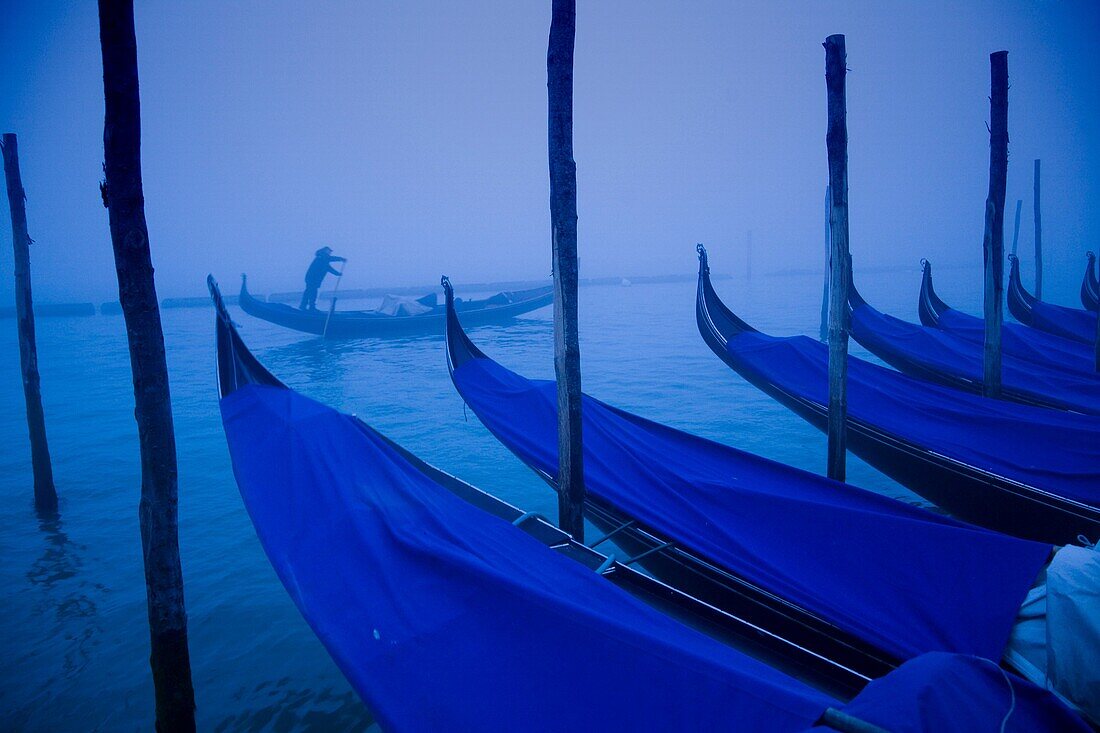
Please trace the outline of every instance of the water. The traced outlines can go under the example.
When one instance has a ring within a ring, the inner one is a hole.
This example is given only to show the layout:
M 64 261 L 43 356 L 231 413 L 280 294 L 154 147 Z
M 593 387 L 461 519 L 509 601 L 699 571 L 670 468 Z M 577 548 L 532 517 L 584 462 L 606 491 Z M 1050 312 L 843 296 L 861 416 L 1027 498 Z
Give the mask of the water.
M 0 653 L 0 728 L 32 731 L 151 730 L 153 708 L 137 510 L 140 476 L 125 331 L 121 316 L 40 319 L 37 330 L 47 428 L 61 503 L 59 521 L 41 524 L 31 508 L 32 482 L 13 320 L 0 322 L 0 527 Z M 371 717 L 296 611 L 266 560 L 235 488 L 217 406 L 211 309 L 163 311 L 179 457 L 180 533 L 199 729 L 221 731 L 360 730 L 371 726 Z M 699 338 L 694 319 L 694 281 L 671 284 L 583 288 L 580 295 L 584 389 L 605 401 L 655 420 L 816 472 L 824 472 L 825 437 L 738 377 L 714 356 Z M 488 434 L 457 396 L 447 374 L 442 337 L 328 343 L 254 319 L 233 308 L 245 341 L 277 377 L 304 394 L 359 416 L 424 459 L 526 509 L 554 516 L 556 501 L 546 486 Z M 718 292 L 750 323 L 773 334 L 817 333 L 821 276 L 789 275 L 716 281 Z M 552 329 L 548 307 L 508 327 L 475 328 L 470 335 L 487 354 L 528 377 L 553 378 Z M 886 311 L 915 321 L 919 270 L 865 276 L 859 286 L 869 302 Z M 937 290 L 950 304 L 978 313 L 980 272 L 937 269 Z M 921 501 L 855 458 L 849 458 L 850 482 L 916 503 Z M 852 354 L 868 356 L 853 342 Z

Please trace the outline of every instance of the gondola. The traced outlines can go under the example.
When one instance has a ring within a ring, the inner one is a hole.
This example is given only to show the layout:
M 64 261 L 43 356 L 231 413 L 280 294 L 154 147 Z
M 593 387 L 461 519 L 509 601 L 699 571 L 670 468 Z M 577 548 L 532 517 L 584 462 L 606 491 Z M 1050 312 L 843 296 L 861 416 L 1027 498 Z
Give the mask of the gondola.
M 851 335 L 868 350 L 890 365 L 908 375 L 974 393 L 982 394 L 984 381 L 983 344 L 948 331 L 910 323 L 880 312 L 868 304 L 851 283 L 849 293 Z M 1100 380 L 1093 374 L 1083 375 L 1061 368 L 1056 364 L 1038 364 L 1017 358 L 1014 354 L 1005 352 L 1002 356 L 1000 398 L 1008 401 L 1100 416 Z
M 390 312 L 376 311 L 357 311 L 301 310 L 285 303 L 274 303 L 257 300 L 248 292 L 246 276 L 242 276 L 239 306 L 248 314 L 280 326 L 307 333 L 333 338 L 403 337 L 419 335 L 437 335 L 443 332 L 445 315 L 443 307 L 437 304 L 435 293 L 416 299 L 408 299 Z M 552 285 L 528 290 L 502 292 L 485 299 L 468 301 L 461 304 L 462 311 L 472 324 L 481 325 L 506 324 L 516 317 L 551 304 L 553 299 Z M 404 312 L 415 312 L 415 315 L 400 315 Z
M 1076 376 L 1094 379 L 1100 378 L 1095 369 L 1092 349 L 1086 344 L 1007 321 L 1002 324 L 1002 351 L 1006 355 L 1047 368 L 1058 369 Z M 937 294 L 933 286 L 931 264 L 926 260 L 922 260 L 923 273 L 918 305 L 919 318 L 923 325 L 950 332 L 977 344 L 984 344 L 984 320 L 951 308 Z
M 212 278 L 208 281 L 216 307 L 217 369 L 221 411 L 236 480 L 263 547 L 293 601 L 382 727 L 393 731 L 475 730 L 494 731 L 629 730 L 723 728 L 732 723 L 759 731 L 846 730 L 967 730 L 977 720 L 988 726 L 1005 719 L 1009 730 L 1087 730 L 1082 722 L 1050 694 L 977 658 L 943 653 L 923 655 L 868 686 L 850 703 L 814 688 L 720 641 L 716 610 L 575 541 L 542 518 L 522 511 L 426 464 L 351 415 L 342 415 L 283 386 L 248 350 L 237 333 Z M 1002 699 L 1006 684 L 1016 704 L 1006 719 Z
M 773 628 L 781 624 L 790 638 L 867 676 L 881 676 L 900 661 L 935 649 L 1000 659 L 1022 600 L 1051 553 L 1051 546 L 1001 535 L 654 423 L 586 396 L 583 400 L 585 514 L 604 533 L 597 543 L 611 539 L 659 579 L 695 597 Z M 463 331 L 458 314 L 449 309 L 447 333 L 448 366 L 458 393 L 491 433 L 553 487 L 557 468 L 556 389 L 554 382 L 526 380 L 485 356 Z M 454 291 L 443 281 L 448 303 Z
M 923 382 L 850 356 L 847 371 L 848 448 L 862 459 L 920 495 L 963 520 L 1021 537 L 1062 544 L 1073 542 L 1080 536 L 1100 538 L 1100 419 L 990 399 Z M 700 267 L 696 309 L 698 327 L 704 340 L 719 357 L 744 378 L 823 431 L 827 425 L 827 346 L 807 337 L 777 338 L 758 332 L 726 308 L 712 288 L 705 249 L 699 247 Z
M 1089 251 L 1086 253 L 1087 265 L 1083 278 L 1080 293 L 1080 298 L 1085 310 L 1092 312 L 1097 312 L 1100 308 L 1100 283 L 1096 273 L 1095 256 L 1093 252 Z
M 1097 326 L 1097 314 L 1088 311 L 1047 303 L 1037 299 L 1025 290 L 1021 283 L 1019 261 L 1016 256 L 1010 254 L 1010 279 L 1007 297 L 1010 312 L 1019 322 L 1036 329 L 1091 345 L 1095 342 Z

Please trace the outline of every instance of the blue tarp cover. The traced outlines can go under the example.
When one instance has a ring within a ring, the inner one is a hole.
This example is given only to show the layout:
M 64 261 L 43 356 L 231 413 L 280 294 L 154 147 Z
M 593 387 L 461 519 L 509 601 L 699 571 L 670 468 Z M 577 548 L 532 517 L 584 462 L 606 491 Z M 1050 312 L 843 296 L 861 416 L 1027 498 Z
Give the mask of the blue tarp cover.
M 886 677 L 873 681 L 841 711 L 895 733 L 922 733 L 933 719 L 940 733 L 1024 733 L 1043 730 L 1088 731 L 1088 726 L 1050 694 L 1016 676 L 1005 672 L 989 660 L 966 656 L 931 653 L 906 663 Z M 830 729 L 815 727 L 816 732 Z
M 651 609 L 589 570 L 550 549 L 508 523 L 478 510 L 433 481 L 364 424 L 280 387 L 248 385 L 222 399 L 222 413 L 237 482 L 264 549 L 286 589 L 317 635 L 386 731 L 568 731 L 707 730 L 798 731 L 811 727 L 835 700 Z M 870 687 L 851 703 L 850 714 L 866 713 L 888 730 L 955 731 L 954 721 L 982 724 L 966 730 L 995 729 L 1002 717 L 1002 701 L 989 693 L 990 681 L 968 671 L 945 680 L 967 697 L 941 690 L 941 666 L 899 669 L 900 680 Z M 1075 719 L 1037 688 L 1024 686 L 1007 730 L 1074 730 Z
M 1095 339 L 1097 323 L 1097 314 L 1085 310 L 1066 307 L 1040 301 L 1034 301 L 1031 306 L 1032 325 L 1038 329 L 1089 344 L 1093 344 Z
M 848 416 L 922 447 L 966 464 L 1093 506 L 1100 505 L 1100 417 L 1076 414 L 991 399 L 907 377 L 892 370 L 849 356 L 847 370 Z M 828 403 L 827 345 L 804 336 L 775 337 L 756 332 L 742 332 L 730 339 L 726 348 L 742 370 L 777 385 L 782 390 L 823 406 Z
M 1068 371 L 1097 380 L 1092 350 L 1088 345 L 1016 323 L 1004 322 L 1002 326 L 1002 349 L 1004 354 L 1052 368 Z M 980 344 L 984 342 L 984 320 L 952 308 L 939 313 L 937 328 L 948 331 Z
M 551 550 L 508 523 L 479 510 L 432 481 L 363 424 L 286 389 L 251 384 L 222 399 L 222 412 L 237 482 L 264 549 L 295 604 L 386 731 L 561 731 L 710 730 L 797 731 L 812 726 L 832 699 L 649 608 L 588 569 Z
M 950 377 L 965 379 L 977 385 L 983 382 L 983 347 L 980 342 L 973 341 L 948 331 L 910 323 L 882 313 L 864 303 L 853 308 L 851 322 L 852 336 L 873 353 L 904 372 L 910 369 L 926 370 Z M 1100 380 L 1094 376 L 1083 376 L 1056 366 L 1044 366 L 1016 358 L 1011 352 L 1002 355 L 1002 383 L 1005 388 L 1031 399 L 1064 409 L 1093 414 L 1100 414 Z
M 936 649 L 1000 658 L 1021 602 L 1051 552 L 1048 545 L 1010 538 L 648 421 L 585 396 L 583 407 L 584 472 L 587 490 L 664 535 L 778 595 L 811 610 L 847 631 L 903 659 Z M 475 358 L 460 365 L 452 375 L 459 392 L 485 425 L 526 463 L 550 475 L 557 475 L 556 388 L 552 381 L 530 381 L 487 359 Z

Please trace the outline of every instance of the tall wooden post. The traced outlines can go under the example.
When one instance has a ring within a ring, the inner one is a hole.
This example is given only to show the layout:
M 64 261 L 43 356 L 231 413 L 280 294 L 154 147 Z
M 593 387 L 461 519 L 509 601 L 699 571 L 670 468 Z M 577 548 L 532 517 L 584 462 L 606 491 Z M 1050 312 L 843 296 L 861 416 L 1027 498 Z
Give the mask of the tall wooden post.
M 1001 296 L 1003 292 L 1003 262 L 997 257 L 993 240 L 993 231 L 996 219 L 994 203 L 987 199 L 985 218 L 985 234 L 983 240 L 984 284 L 984 323 L 985 327 L 983 355 L 983 394 L 988 397 L 999 397 L 1001 389 L 1001 351 L 1000 347 L 1002 315 L 1001 308 Z M 995 268 L 998 261 L 1002 263 L 1002 275 L 999 279 Z
M 1006 195 L 1008 155 L 1008 67 L 1006 51 L 991 53 L 990 139 L 989 189 L 987 197 L 983 248 L 985 277 L 984 294 L 985 333 L 984 338 L 984 376 L 983 393 L 989 397 L 999 397 L 1001 390 L 1001 331 L 1003 316 L 1004 237 L 1004 207 Z
M 828 450 L 827 471 L 829 477 L 841 481 L 846 480 L 846 378 L 849 319 L 847 299 L 851 275 L 849 244 L 846 98 L 846 61 L 845 36 L 837 34 L 829 36 L 825 41 L 828 124 L 826 140 L 827 144 L 831 201 L 830 228 L 830 304 L 828 333 L 829 373 Z
M 558 474 L 559 526 L 579 541 L 584 541 L 583 506 L 585 495 L 582 452 L 582 400 L 578 324 L 578 289 L 576 166 L 573 155 L 573 69 L 576 9 L 575 0 L 553 0 L 547 59 L 548 97 L 548 147 L 555 296 L 554 300 L 555 370 L 557 380 L 559 469 Z
M 29 246 L 32 241 L 28 232 L 25 204 L 25 193 L 22 185 L 18 157 L 17 135 L 7 132 L 2 139 L 2 151 L 8 199 L 12 225 L 16 310 L 20 360 L 32 459 L 34 503 L 37 512 L 47 515 L 57 513 L 58 499 L 53 479 L 52 466 L 48 446 L 40 390 L 30 273 Z
M 1035 238 L 1035 266 L 1036 270 L 1035 281 L 1035 297 L 1041 300 L 1043 276 L 1042 269 L 1042 239 L 1040 181 L 1041 159 L 1034 159 L 1033 186 L 1033 211 Z
M 135 395 L 135 416 L 138 423 L 142 476 L 139 513 L 151 640 L 151 662 L 156 702 L 156 726 L 158 731 L 195 731 L 193 688 L 190 669 L 183 581 L 178 545 L 176 452 L 164 342 L 153 273 L 144 208 L 140 154 L 140 110 L 133 0 L 98 0 L 105 100 L 104 159 L 105 181 L 103 194 L 109 217 L 121 306 L 126 324 Z
M 824 271 L 819 338 L 824 343 L 828 343 L 829 291 L 829 283 L 831 275 L 831 238 L 832 204 L 830 188 L 827 184 L 825 195 L 825 229 L 824 233 L 825 255 L 825 266 Z
M 1022 200 L 1018 199 L 1016 203 L 1014 222 L 1014 229 L 1011 252 L 1013 256 L 1018 256 L 1018 242 L 1021 220 Z

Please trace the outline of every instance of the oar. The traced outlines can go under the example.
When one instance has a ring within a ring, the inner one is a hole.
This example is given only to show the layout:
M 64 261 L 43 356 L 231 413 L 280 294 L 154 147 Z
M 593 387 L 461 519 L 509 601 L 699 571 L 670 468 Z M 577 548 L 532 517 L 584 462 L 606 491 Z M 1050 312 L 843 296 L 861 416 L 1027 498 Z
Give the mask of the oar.
M 342 277 L 343 273 L 347 266 L 346 260 L 338 276 L 333 292 L 329 310 L 326 319 L 322 335 L 323 339 L 327 337 L 327 332 L 331 318 L 333 314 L 337 300 L 336 296 Z

